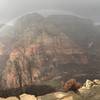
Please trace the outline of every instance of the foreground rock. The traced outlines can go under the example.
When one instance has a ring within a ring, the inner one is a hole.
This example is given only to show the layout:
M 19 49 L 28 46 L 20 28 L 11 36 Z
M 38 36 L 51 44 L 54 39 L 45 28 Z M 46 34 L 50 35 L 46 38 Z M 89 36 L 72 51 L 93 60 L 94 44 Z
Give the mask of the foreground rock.
M 6 100 L 4 98 L 0 98 L 0 100 Z
M 73 91 L 67 92 L 57 92 L 48 94 L 41 96 L 35 97 L 34 95 L 24 94 L 20 95 L 19 98 L 21 99 L 19 99 L 16 97 L 1 98 L 0 99 L 1 100 L 100 100 L 100 80 L 97 80 L 97 79 L 93 81 L 89 80 L 88 80 L 84 83 L 83 87 L 80 88 L 78 93 L 72 92 Z
M 7 97 L 9 98 L 5 99 L 6 100 L 20 100 L 16 97 Z
M 39 100 L 100 100 L 100 80 L 96 80 L 98 79 L 91 81 L 92 80 L 87 80 L 84 84 L 79 90 L 79 93 L 69 92 L 65 93 L 63 92 L 59 92 L 48 94 L 43 96 L 39 96 L 38 99 Z
M 79 89 L 80 95 L 82 96 L 83 100 L 100 100 L 100 80 L 96 80 L 92 81 L 91 80 L 87 80 L 83 87 Z
M 73 93 L 75 92 L 62 93 L 64 92 L 55 92 L 57 93 L 53 93 L 42 96 L 38 97 L 38 100 L 82 100 L 81 96 L 78 96 L 80 95 Z
M 20 95 L 20 100 L 37 100 L 35 96 L 33 95 L 24 94 Z
M 7 98 L 0 98 L 0 100 L 20 100 L 16 97 L 9 97 Z

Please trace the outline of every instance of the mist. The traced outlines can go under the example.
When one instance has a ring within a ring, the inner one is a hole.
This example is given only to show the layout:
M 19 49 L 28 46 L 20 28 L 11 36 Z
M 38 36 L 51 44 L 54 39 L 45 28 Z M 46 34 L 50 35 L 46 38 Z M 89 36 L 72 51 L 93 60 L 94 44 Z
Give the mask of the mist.
M 27 13 L 30 12 L 42 10 L 55 10 L 59 11 L 59 10 L 63 12 L 70 13 L 68 12 L 76 14 L 80 16 L 86 17 L 92 19 L 94 22 L 99 23 L 100 21 L 99 19 L 100 15 L 99 8 L 100 10 L 100 0 L 41 0 L 43 1 L 39 0 L 19 0 L 21 1 L 17 0 L 0 0 L 0 23 L 4 23 L 13 19 L 17 17 Z

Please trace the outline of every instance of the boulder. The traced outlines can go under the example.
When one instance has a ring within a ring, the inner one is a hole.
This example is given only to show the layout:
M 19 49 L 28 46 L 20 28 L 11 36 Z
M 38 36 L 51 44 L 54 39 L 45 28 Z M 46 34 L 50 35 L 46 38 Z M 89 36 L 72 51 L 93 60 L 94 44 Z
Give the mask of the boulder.
M 75 92 L 79 91 L 78 90 L 81 86 L 81 84 L 74 79 L 72 79 L 68 80 L 66 83 L 65 81 L 63 88 L 65 92 L 66 90 L 66 92 L 71 90 Z
M 33 95 L 24 94 L 20 95 L 20 100 L 37 100 L 37 98 Z
M 65 92 L 55 92 L 57 93 L 46 94 L 48 95 L 40 96 L 39 95 L 38 100 L 82 100 L 81 96 L 78 95 L 73 92 L 63 93 Z

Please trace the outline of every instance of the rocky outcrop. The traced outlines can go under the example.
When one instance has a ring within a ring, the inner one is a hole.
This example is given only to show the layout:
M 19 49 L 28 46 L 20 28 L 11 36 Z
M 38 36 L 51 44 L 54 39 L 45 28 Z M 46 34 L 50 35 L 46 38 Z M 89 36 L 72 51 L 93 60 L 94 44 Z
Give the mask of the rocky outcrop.
M 0 100 L 20 100 L 16 97 L 9 97 L 7 98 L 0 98 Z
M 37 100 L 37 98 L 35 96 L 26 94 L 22 94 L 21 96 L 20 94 L 20 100 Z
M 6 100 L 4 98 L 0 98 L 0 100 Z
M 100 100 L 100 80 L 96 80 L 98 79 L 91 81 L 92 80 L 87 80 L 84 84 L 79 90 L 80 91 L 76 93 L 72 91 L 66 92 L 57 92 L 46 94 L 47 95 L 37 96 L 37 97 L 33 95 L 25 94 L 20 95 L 19 98 L 15 97 L 1 98 L 0 99 L 1 100 Z
M 0 100 L 82 100 L 81 96 L 78 96 L 80 95 L 73 93 L 75 92 L 70 92 L 66 93 L 62 92 L 55 92 L 57 93 L 53 93 L 42 96 L 36 97 L 34 95 L 24 94 L 21 95 L 20 94 L 19 99 L 16 97 L 0 98 Z
M 65 82 L 64 87 L 63 85 L 64 91 L 68 92 L 67 91 L 71 90 L 75 92 L 79 91 L 78 90 L 81 86 L 81 84 L 74 79 L 70 79 L 69 81 Z
M 80 96 L 79 95 L 74 93 L 75 92 L 62 93 L 64 92 L 55 92 L 57 93 L 47 94 L 48 95 L 38 97 L 38 100 L 82 100 Z
M 100 100 L 100 80 L 96 80 L 92 81 L 91 80 L 87 80 L 85 84 L 84 84 L 82 88 L 79 89 L 79 91 L 83 99 L 84 100 Z
M 20 100 L 16 97 L 9 97 L 4 100 Z

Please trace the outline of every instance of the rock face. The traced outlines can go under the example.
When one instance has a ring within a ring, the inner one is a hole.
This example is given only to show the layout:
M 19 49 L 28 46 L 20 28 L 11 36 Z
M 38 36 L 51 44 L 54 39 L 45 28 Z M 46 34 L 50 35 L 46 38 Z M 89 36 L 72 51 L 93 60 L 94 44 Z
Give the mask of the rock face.
M 87 71 L 84 66 L 88 67 L 90 72 L 94 72 L 94 70 L 89 65 L 90 61 L 88 53 L 92 53 L 94 48 L 97 51 L 95 52 L 100 51 L 93 47 L 95 44 L 94 36 L 94 32 L 95 28 L 92 22 L 92 21 L 78 17 L 70 15 L 54 15 L 46 17 L 44 17 L 40 15 L 35 13 L 30 13 L 32 14 L 27 14 L 23 16 L 22 16 L 14 21 L 12 26 L 7 25 L 3 26 L 1 30 L 0 31 L 0 66 L 2 74 L 0 73 L 1 80 L 0 83 L 1 88 L 0 89 L 16 88 L 21 87 L 32 84 L 32 85 L 36 83 L 36 84 L 40 82 L 42 84 L 41 80 L 51 80 L 59 75 L 63 76 L 61 78 L 66 75 L 67 79 L 65 80 L 68 80 L 73 77 L 74 78 L 81 79 L 81 76 L 83 79 L 83 74 L 86 75 Z M 70 75 L 70 72 L 73 73 L 73 76 Z M 91 78 L 90 74 L 89 72 L 89 77 Z M 95 67 L 98 68 L 99 65 Z M 77 73 L 77 69 L 79 70 Z M 95 57 L 90 57 L 93 58 Z M 99 57 L 98 60 L 99 62 Z

